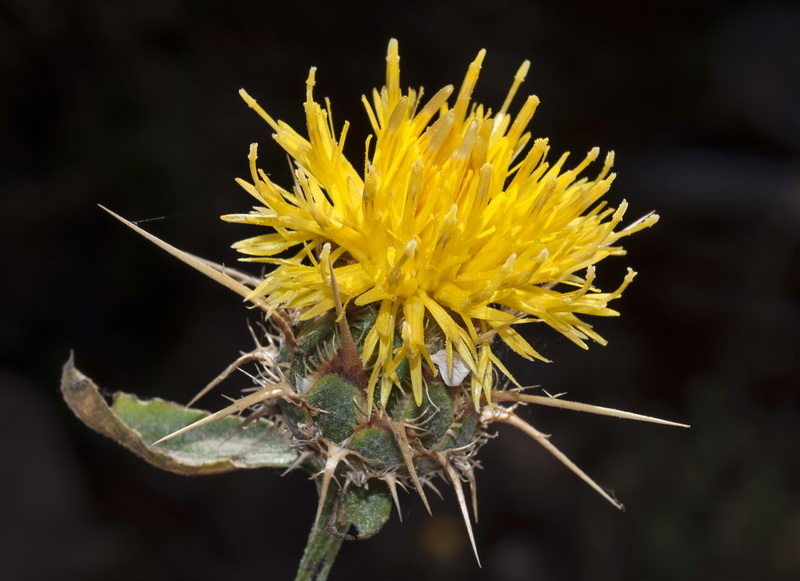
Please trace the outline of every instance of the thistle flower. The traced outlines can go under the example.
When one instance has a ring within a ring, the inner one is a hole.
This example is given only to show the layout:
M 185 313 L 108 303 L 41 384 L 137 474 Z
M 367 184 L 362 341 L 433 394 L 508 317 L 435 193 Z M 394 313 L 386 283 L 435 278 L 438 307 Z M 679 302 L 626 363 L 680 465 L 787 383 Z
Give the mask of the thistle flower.
M 596 147 L 578 164 L 569 168 L 566 152 L 552 165 L 547 161 L 548 139 L 533 139 L 527 128 L 540 100 L 530 95 L 514 118 L 508 109 L 529 68 L 528 60 L 519 68 L 506 99 L 497 112 L 470 101 L 486 51 L 478 52 L 451 106 L 453 86 L 449 84 L 424 101 L 422 90 L 401 91 L 398 46 L 392 39 L 387 54 L 386 86 L 363 101 L 375 135 L 367 137 L 363 175 L 342 154 L 349 123 L 336 135 L 329 102 L 324 109 L 314 98 L 315 68 L 308 75 L 305 105 L 308 138 L 272 118 L 242 89 L 242 97 L 273 128 L 275 141 L 295 160 L 294 188 L 284 189 L 256 168 L 256 145 L 250 151 L 251 182 L 237 180 L 261 205 L 249 213 L 223 216 L 224 220 L 267 226 L 272 232 L 238 242 L 234 248 L 250 256 L 247 260 L 277 265 L 249 296 L 264 296 L 271 305 L 304 309 L 302 320 L 312 319 L 335 307 L 331 281 L 334 277 L 344 304 L 377 305 L 377 321 L 367 335 L 362 356 L 365 364 L 376 356 L 368 384 L 370 395 L 380 383 L 380 401 L 385 405 L 393 388 L 401 387 L 396 369 L 406 361 L 410 367 L 411 387 L 417 406 L 423 402 L 423 367 L 448 372 L 460 363 L 470 376 L 472 396 L 477 409 L 482 396 L 491 401 L 494 367 L 515 381 L 491 349 L 495 336 L 526 359 L 544 359 L 514 327 L 541 320 L 585 349 L 587 340 L 604 341 L 581 316 L 617 316 L 607 303 L 619 297 L 636 274 L 631 270 L 615 291 L 604 292 L 594 286 L 595 264 L 608 256 L 625 254 L 618 240 L 655 223 L 659 217 L 652 213 L 626 227 L 619 227 L 628 204 L 613 209 L 600 199 L 614 181 L 612 152 L 594 178 L 581 177 L 600 154 Z M 332 272 L 320 254 L 329 252 Z M 276 257 L 287 251 L 294 253 L 286 259 Z
M 527 359 L 544 359 L 515 328 L 524 323 L 543 322 L 585 349 L 589 340 L 605 342 L 582 317 L 617 315 L 607 304 L 620 296 L 635 275 L 630 269 L 616 289 L 605 293 L 594 285 L 596 264 L 608 256 L 625 254 L 619 240 L 657 222 L 655 213 L 621 227 L 627 204 L 612 209 L 601 199 L 613 181 L 611 153 L 594 177 L 582 177 L 600 153 L 594 148 L 574 167 L 567 166 L 567 153 L 550 165 L 547 139 L 533 139 L 526 130 L 539 101 L 529 96 L 514 119 L 508 109 L 530 66 L 522 64 L 498 113 L 470 102 L 485 52 L 473 61 L 451 107 L 452 85 L 423 100 L 421 90 L 400 91 L 398 44 L 392 39 L 388 49 L 386 86 L 363 100 L 375 134 L 367 138 L 363 175 L 344 157 L 347 122 L 336 136 L 329 103 L 324 108 L 314 100 L 315 68 L 308 75 L 305 106 L 308 137 L 273 119 L 243 90 L 242 97 L 274 129 L 276 141 L 294 161 L 293 188 L 285 190 L 257 168 L 256 145 L 249 150 L 251 181 L 237 180 L 260 203 L 249 213 L 223 216 L 228 221 L 268 226 L 270 232 L 234 244 L 249 260 L 275 265 L 263 280 L 187 254 L 126 221 L 132 229 L 267 312 L 270 324 L 252 352 L 243 354 L 193 399 L 189 406 L 240 366 L 256 362 L 255 390 L 213 414 L 122 400 L 119 408 L 108 412 L 99 393 L 87 395 L 88 380 L 67 363 L 62 388 L 68 402 L 85 422 L 162 468 L 190 473 L 259 466 L 303 467 L 318 483 L 319 501 L 315 522 L 297 579 L 324 579 L 347 532 L 354 525 L 360 537 L 377 533 L 398 501 L 397 485 L 414 489 L 430 512 L 424 488 L 440 477 L 452 484 L 477 559 L 463 483 L 469 483 L 476 516 L 476 456 L 495 422 L 511 424 L 528 434 L 616 507 L 623 507 L 514 410 L 529 403 L 683 427 L 681 423 L 524 392 L 492 349 L 501 342 Z M 263 438 L 254 455 L 251 440 L 221 460 L 220 445 L 207 446 L 173 440 L 175 454 L 155 446 L 247 410 L 251 412 L 224 442 L 235 439 L 246 426 L 256 421 Z M 157 442 L 148 447 L 142 438 L 145 433 Z

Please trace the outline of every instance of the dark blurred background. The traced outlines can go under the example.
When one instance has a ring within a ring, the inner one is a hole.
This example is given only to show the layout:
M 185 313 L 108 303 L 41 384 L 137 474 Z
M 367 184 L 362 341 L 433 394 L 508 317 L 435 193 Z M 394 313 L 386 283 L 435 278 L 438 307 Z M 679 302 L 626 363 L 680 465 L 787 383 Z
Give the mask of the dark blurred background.
M 252 232 L 220 221 L 219 214 L 248 210 L 251 200 L 232 180 L 247 175 L 248 145 L 260 141 L 260 163 L 281 184 L 289 181 L 286 157 L 271 141 L 270 130 L 236 95 L 243 86 L 274 116 L 303 129 L 304 84 L 309 66 L 318 66 L 316 95 L 331 97 L 335 123 L 351 120 L 348 154 L 359 164 L 368 127 L 359 96 L 382 84 L 388 38 L 399 38 L 403 84 L 435 91 L 449 82 L 458 85 L 479 48 L 489 50 L 475 98 L 497 108 L 522 60 L 533 61 L 523 93 L 536 93 L 543 100 L 531 127 L 535 136 L 550 136 L 554 157 L 569 149 L 577 157 L 593 146 L 616 150 L 619 176 L 607 199 L 630 202 L 629 220 L 656 209 L 662 222 L 627 241 L 628 257 L 607 260 L 599 269 L 607 288 L 617 284 L 629 264 L 641 273 L 620 302 L 621 317 L 595 322 L 610 344 L 584 352 L 551 331 L 532 338 L 552 364 L 511 363 L 521 380 L 576 399 L 691 423 L 690 431 L 547 409 L 528 409 L 523 414 L 599 482 L 613 489 L 628 511 L 620 514 L 532 441 L 509 427 L 485 447 L 478 481 L 480 520 L 475 530 L 484 568 L 475 565 L 451 490 L 428 517 L 415 495 L 403 496 L 404 523 L 393 520 L 372 540 L 345 544 L 331 579 L 507 580 L 616 579 L 800 579 L 800 478 L 798 412 L 800 317 L 800 7 L 791 1 L 637 1 L 351 2 L 88 1 L 4 0 L 0 5 L 0 263 L 3 277 L 0 370 L 3 515 L 0 527 L 0 578 L 44 580 L 292 579 L 316 508 L 314 485 L 301 475 L 266 470 L 190 479 L 157 471 L 73 419 L 57 392 L 61 366 L 74 349 L 78 366 L 105 388 L 185 401 L 251 343 L 246 325 L 256 317 L 237 297 L 164 254 L 97 209 L 104 204 L 186 250 L 228 264 L 237 258 L 228 245 Z M 226 388 L 232 396 L 244 383 L 237 377 Z

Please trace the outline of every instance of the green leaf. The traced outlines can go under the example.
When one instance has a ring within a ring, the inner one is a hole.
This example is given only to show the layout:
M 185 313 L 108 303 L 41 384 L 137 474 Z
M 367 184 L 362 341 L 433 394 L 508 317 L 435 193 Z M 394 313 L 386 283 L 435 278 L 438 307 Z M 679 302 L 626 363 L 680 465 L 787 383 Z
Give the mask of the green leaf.
M 207 411 L 189 408 L 157 398 L 146 402 L 126 393 L 116 393 L 113 398 L 113 404 L 109 406 L 96 384 L 74 367 L 74 361 L 71 356 L 62 371 L 61 390 L 66 402 L 78 418 L 91 428 L 133 452 L 151 464 L 162 469 L 186 475 L 211 474 L 246 468 L 269 467 L 290 467 L 298 457 L 288 433 L 275 427 L 269 420 L 259 419 L 229 438 L 245 421 L 237 417 L 229 417 L 213 422 L 153 447 L 150 443 L 208 415 Z
M 362 539 L 370 537 L 378 532 L 390 517 L 392 505 L 392 498 L 388 486 L 384 482 L 374 479 L 369 481 L 369 488 L 362 488 L 350 485 L 345 495 L 344 504 L 347 516 L 358 531 L 358 537 Z

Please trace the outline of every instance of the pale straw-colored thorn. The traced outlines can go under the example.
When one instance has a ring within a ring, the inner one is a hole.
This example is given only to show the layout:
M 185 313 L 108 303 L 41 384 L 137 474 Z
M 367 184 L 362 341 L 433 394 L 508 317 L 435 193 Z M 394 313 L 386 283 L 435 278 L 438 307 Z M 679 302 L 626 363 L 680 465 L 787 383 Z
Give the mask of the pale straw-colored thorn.
M 228 401 L 228 402 L 233 403 L 237 400 L 234 398 L 225 394 L 222 394 L 222 398 Z M 241 415 L 243 411 L 243 409 L 242 409 L 235 413 L 237 417 L 241 417 Z
M 477 490 L 476 480 L 473 469 L 470 469 L 464 472 L 470 486 L 472 506 L 473 514 L 475 522 L 478 523 L 478 513 Z
M 284 476 L 295 469 L 299 466 L 309 458 L 315 455 L 315 452 L 307 450 L 299 454 L 298 458 L 283 472 L 282 471 L 281 476 Z
M 491 393 L 493 401 L 510 401 L 520 403 L 528 403 L 601 415 L 671 426 L 689 428 L 689 425 L 665 420 L 658 418 L 595 405 L 559 399 L 558 395 L 554 396 L 540 396 L 525 394 L 512 390 L 496 390 Z
M 232 430 L 228 436 L 220 442 L 219 446 L 221 446 L 237 435 L 248 426 L 255 421 L 259 419 L 267 416 L 267 408 L 262 406 L 262 408 L 253 412 L 243 420 L 241 424 Z
M 239 412 L 263 401 L 284 395 L 288 386 L 281 385 L 266 387 L 234 401 L 231 405 L 172 433 L 159 439 L 151 444 L 154 446 L 177 436 Z
M 276 311 L 274 307 L 270 305 L 261 297 L 248 298 L 253 290 L 225 272 L 214 267 L 212 263 L 205 261 L 177 248 L 155 236 L 105 207 L 101 205 L 99 207 L 148 240 L 178 259 L 246 299 L 255 306 L 263 310 L 273 321 L 284 335 L 288 345 L 293 350 L 296 344 L 293 334 L 285 321 Z
M 245 364 L 256 359 L 256 352 L 254 351 L 242 355 L 233 362 L 221 373 L 213 380 L 197 393 L 186 405 L 186 407 L 190 407 L 202 397 L 224 380 L 234 371 Z
M 101 205 L 99 207 L 138 233 L 170 254 L 209 277 L 244 297 L 248 296 L 253 290 L 227 274 L 214 268 L 204 261 L 171 245 Z M 261 298 L 254 298 L 251 302 L 265 310 L 272 310 Z
M 338 465 L 351 451 L 330 442 L 328 442 L 325 466 L 324 469 L 310 478 L 314 479 L 321 474 L 323 477 L 320 489 L 318 506 L 312 530 L 316 530 L 321 516 L 331 479 L 335 479 L 335 471 Z
M 256 380 L 257 385 L 265 386 L 271 383 L 281 383 L 285 378 L 276 360 L 280 350 L 277 345 L 276 338 L 262 327 L 268 342 L 266 346 L 261 344 L 252 327 L 252 325 L 248 324 L 248 329 L 257 348 L 252 351 L 255 357 L 255 361 L 260 364 L 261 371 Z
M 491 409 L 487 407 L 482 411 L 482 421 L 486 424 L 496 421 L 507 423 L 516 427 L 524 432 L 535 440 L 597 492 L 618 509 L 623 510 L 623 505 L 613 498 L 591 478 L 549 441 L 548 436 L 537 430 L 532 426 L 505 408 L 498 405 Z
M 423 486 L 427 486 L 433 490 L 440 500 L 444 498 L 441 492 L 436 486 L 431 478 L 423 478 L 421 482 L 422 482 Z M 441 474 L 438 475 L 441 476 Z
M 398 515 L 400 522 L 404 521 L 403 520 L 399 499 L 397 492 L 397 478 L 395 472 L 388 472 L 380 477 L 387 485 L 394 502 Z
M 264 280 L 253 275 L 225 265 L 224 264 L 215 262 L 187 252 L 186 255 L 194 258 L 206 264 L 217 271 L 227 274 L 232 278 L 251 288 L 251 290 L 255 288 L 263 282 Z
M 468 534 L 475 557 L 479 567 L 481 566 L 471 523 L 470 523 L 467 505 L 460 477 L 456 470 L 443 453 L 437 453 L 438 458 L 453 486 Z
M 395 422 L 390 420 L 389 424 L 398 446 L 401 452 L 405 464 L 414 485 L 429 515 L 433 515 L 428 502 L 414 466 L 411 452 L 411 448 L 407 437 L 405 424 L 399 422 Z

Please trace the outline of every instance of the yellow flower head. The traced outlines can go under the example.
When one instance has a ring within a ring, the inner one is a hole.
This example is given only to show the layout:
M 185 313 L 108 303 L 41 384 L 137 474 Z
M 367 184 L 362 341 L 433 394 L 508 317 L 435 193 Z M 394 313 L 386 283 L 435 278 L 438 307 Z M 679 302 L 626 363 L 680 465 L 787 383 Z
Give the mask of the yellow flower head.
M 386 86 L 363 101 L 375 134 L 367 138 L 363 175 L 342 155 L 348 122 L 336 137 L 328 102 L 324 108 L 313 98 L 315 68 L 308 76 L 305 107 L 308 138 L 272 118 L 244 90 L 240 94 L 273 128 L 276 140 L 295 162 L 293 189 L 282 189 L 256 167 L 256 146 L 250 152 L 252 183 L 237 180 L 261 204 L 250 213 L 224 216 L 224 220 L 269 226 L 274 232 L 241 241 L 233 247 L 252 257 L 247 259 L 277 265 L 250 296 L 264 295 L 275 306 L 304 309 L 303 320 L 312 318 L 335 308 L 332 275 L 344 304 L 375 305 L 378 320 L 365 339 L 363 361 L 375 361 L 369 382 L 370 398 L 377 384 L 384 403 L 398 380 L 396 370 L 404 360 L 410 365 L 413 396 L 421 404 L 423 393 L 423 362 L 435 372 L 432 356 L 444 352 L 444 373 L 461 364 L 469 371 L 474 402 L 491 393 L 494 367 L 511 377 L 490 348 L 496 336 L 523 357 L 543 359 L 513 327 L 526 322 L 542 321 L 586 349 L 586 339 L 605 342 L 579 315 L 617 315 L 607 304 L 619 296 L 635 275 L 631 270 L 617 289 L 606 293 L 593 286 L 595 264 L 607 256 L 625 254 L 618 240 L 657 222 L 654 213 L 624 228 L 618 227 L 628 205 L 623 201 L 616 210 L 600 200 L 613 181 L 611 152 L 595 178 L 579 177 L 600 153 L 596 147 L 577 166 L 566 168 L 567 153 L 552 165 L 546 161 L 548 140 L 536 138 L 525 153 L 532 136 L 526 130 L 539 101 L 530 95 L 514 119 L 507 110 L 530 65 L 526 60 L 520 68 L 498 113 L 470 101 L 486 51 L 480 51 L 470 67 L 451 107 L 452 84 L 422 102 L 422 91 L 400 90 L 398 43 L 392 39 L 388 48 Z M 297 252 L 288 258 L 276 257 L 293 247 Z

